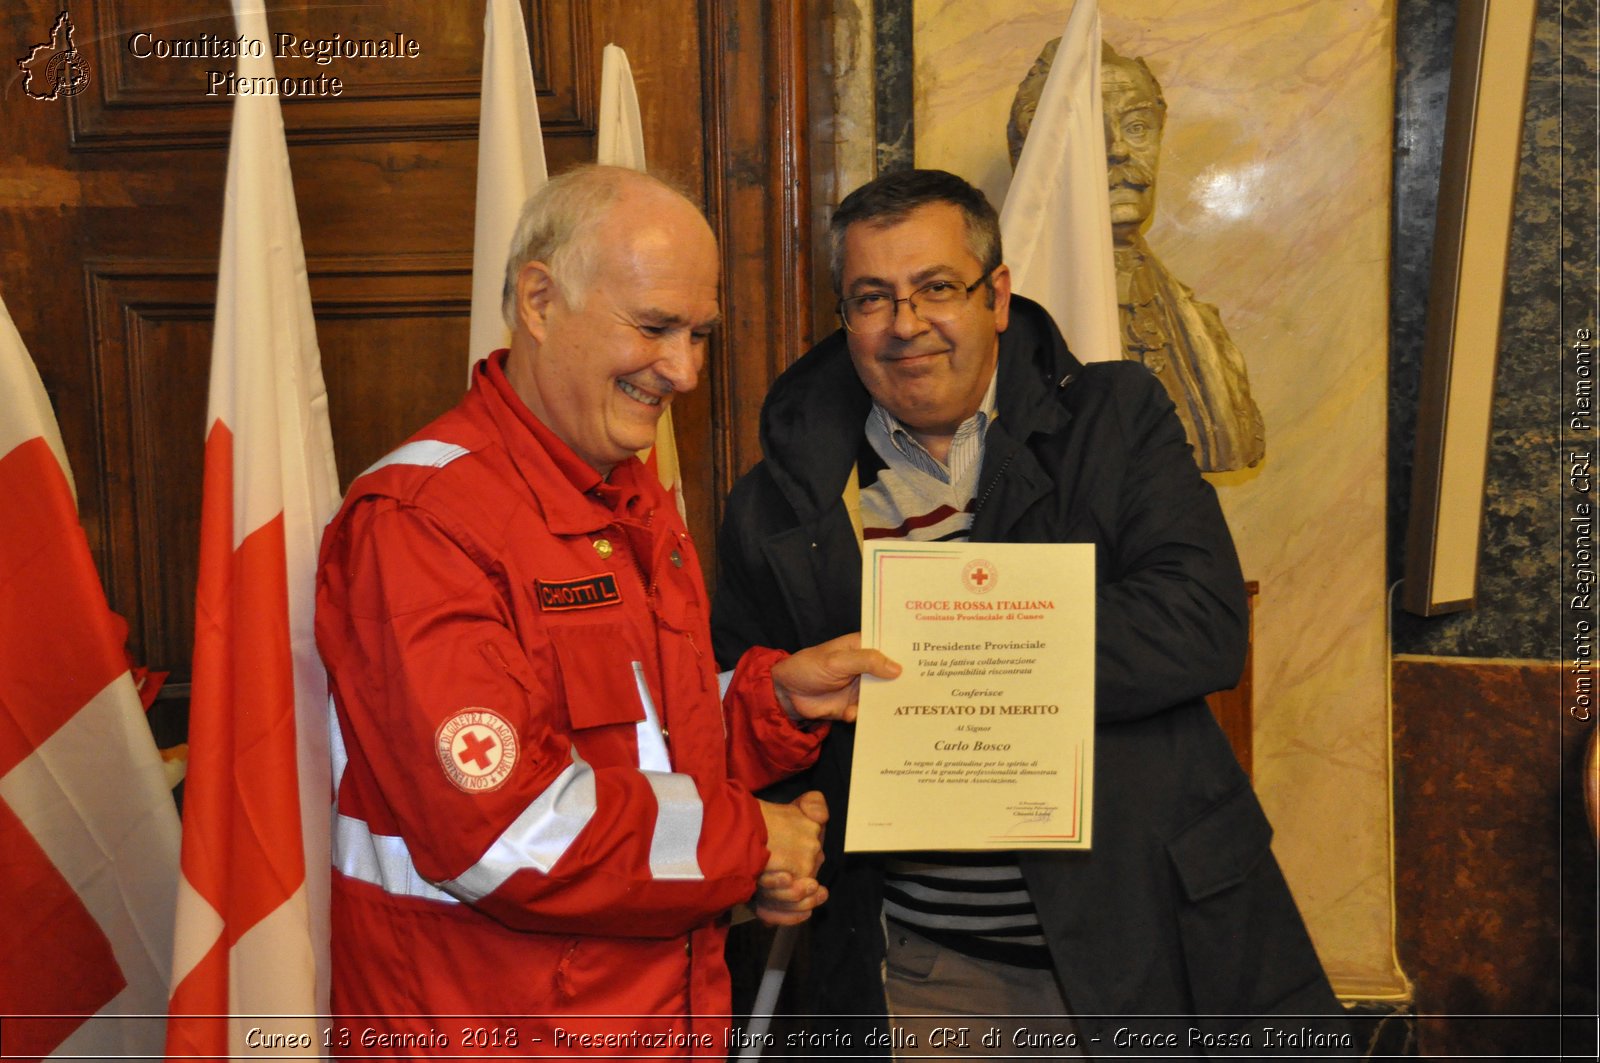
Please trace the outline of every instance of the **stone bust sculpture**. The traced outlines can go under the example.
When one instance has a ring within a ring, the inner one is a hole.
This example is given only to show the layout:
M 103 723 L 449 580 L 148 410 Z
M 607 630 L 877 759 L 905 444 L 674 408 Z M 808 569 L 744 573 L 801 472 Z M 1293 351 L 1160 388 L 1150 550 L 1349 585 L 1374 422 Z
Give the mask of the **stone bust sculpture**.
M 1262 417 L 1250 393 L 1244 360 L 1224 328 L 1216 308 L 1196 300 L 1192 291 L 1167 270 L 1146 243 L 1143 232 L 1153 212 L 1161 141 L 1167 107 L 1158 83 L 1142 59 L 1126 59 L 1104 43 L 1101 71 L 1112 232 L 1124 358 L 1141 361 L 1159 377 L 1178 411 L 1200 467 L 1206 471 L 1239 470 L 1259 463 L 1266 449 Z M 1007 130 L 1012 166 L 1016 165 L 1060 40 L 1049 41 L 1019 86 Z

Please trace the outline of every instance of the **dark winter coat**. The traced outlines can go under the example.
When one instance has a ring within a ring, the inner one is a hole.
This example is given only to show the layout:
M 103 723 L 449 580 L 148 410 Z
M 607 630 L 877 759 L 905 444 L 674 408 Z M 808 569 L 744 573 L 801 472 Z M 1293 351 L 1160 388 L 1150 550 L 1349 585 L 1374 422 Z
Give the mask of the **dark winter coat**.
M 1096 725 L 1093 848 L 1090 852 L 1023 852 L 1018 855 L 1061 982 L 1092 1053 L 1101 1055 L 1123 1016 L 1147 1014 L 1234 1016 L 1192 1024 L 1205 1030 L 1260 1029 L 1262 1015 L 1337 1012 L 1336 1002 L 1269 847 L 1271 826 L 1203 697 L 1238 681 L 1248 644 L 1247 604 L 1237 557 L 1213 488 L 1200 477 L 1174 410 L 1157 379 L 1135 362 L 1079 364 L 1042 307 L 1013 295 L 1009 329 L 1001 336 L 996 420 L 988 429 L 972 541 L 1093 543 L 1096 555 Z M 843 489 L 861 448 L 870 399 L 852 367 L 843 333 L 834 333 L 779 377 L 765 404 L 760 427 L 765 459 L 735 484 L 720 537 L 713 628 L 718 659 L 731 663 L 751 644 L 796 649 L 860 628 L 860 551 L 843 502 Z M 873 857 L 842 852 L 854 727 L 836 724 L 816 765 L 795 786 L 823 790 L 832 811 L 822 878 L 832 897 L 809 923 L 809 970 L 797 988 L 799 1010 L 824 1016 L 883 1010 L 882 872 Z

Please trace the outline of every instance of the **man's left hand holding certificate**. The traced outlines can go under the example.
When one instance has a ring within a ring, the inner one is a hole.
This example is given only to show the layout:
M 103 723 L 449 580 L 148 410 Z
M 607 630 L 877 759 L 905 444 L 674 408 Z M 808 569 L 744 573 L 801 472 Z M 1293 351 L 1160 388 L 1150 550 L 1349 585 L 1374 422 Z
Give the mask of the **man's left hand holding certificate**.
M 862 677 L 845 846 L 847 851 L 1089 849 L 1093 784 L 1094 662 L 1094 553 L 1088 544 L 929 543 L 897 541 L 864 544 L 862 644 L 878 648 L 905 668 L 893 681 Z

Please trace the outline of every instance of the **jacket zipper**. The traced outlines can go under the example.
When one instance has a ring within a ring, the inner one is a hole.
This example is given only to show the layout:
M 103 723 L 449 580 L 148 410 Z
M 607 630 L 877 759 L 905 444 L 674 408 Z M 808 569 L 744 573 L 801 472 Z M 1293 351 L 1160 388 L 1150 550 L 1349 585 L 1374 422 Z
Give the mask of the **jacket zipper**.
M 657 607 L 658 602 L 657 581 L 653 576 L 647 577 L 632 540 L 628 536 L 626 530 L 621 528 L 619 523 L 618 527 L 622 540 L 627 543 L 629 558 L 642 584 L 646 587 L 647 600 L 653 620 L 657 624 L 661 623 Z M 660 717 L 657 722 L 663 738 L 668 744 L 670 750 L 670 733 L 665 717 L 665 705 L 659 707 Z M 695 642 L 691 633 L 685 633 L 698 659 L 703 659 L 703 655 Z M 653 525 L 654 510 L 646 514 L 642 523 L 647 531 Z M 658 649 L 657 667 L 659 672 L 661 668 Z
M 651 612 L 655 616 L 656 583 L 653 577 L 647 575 L 640 561 L 633 542 L 619 521 L 616 526 L 621 540 L 627 544 L 629 558 L 640 580 L 641 585 L 645 587 L 648 602 L 652 603 Z M 644 528 L 648 531 L 653 521 L 653 511 L 646 513 L 643 523 Z
M 991 479 L 984 493 L 974 508 L 973 513 L 974 524 L 978 516 L 998 485 L 1004 474 L 1016 457 L 1015 450 L 1006 459 Z

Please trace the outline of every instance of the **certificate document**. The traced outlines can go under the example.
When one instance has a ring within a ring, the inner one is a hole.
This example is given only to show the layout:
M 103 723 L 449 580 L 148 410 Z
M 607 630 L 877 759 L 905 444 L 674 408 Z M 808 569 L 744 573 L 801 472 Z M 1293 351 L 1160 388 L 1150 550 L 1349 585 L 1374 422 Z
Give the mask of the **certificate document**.
M 901 663 L 904 672 L 893 681 L 862 677 L 844 848 L 849 851 L 936 850 L 1088 849 L 1091 841 L 1094 714 L 1094 551 L 1090 544 L 923 543 L 899 540 L 864 544 L 862 641 Z

